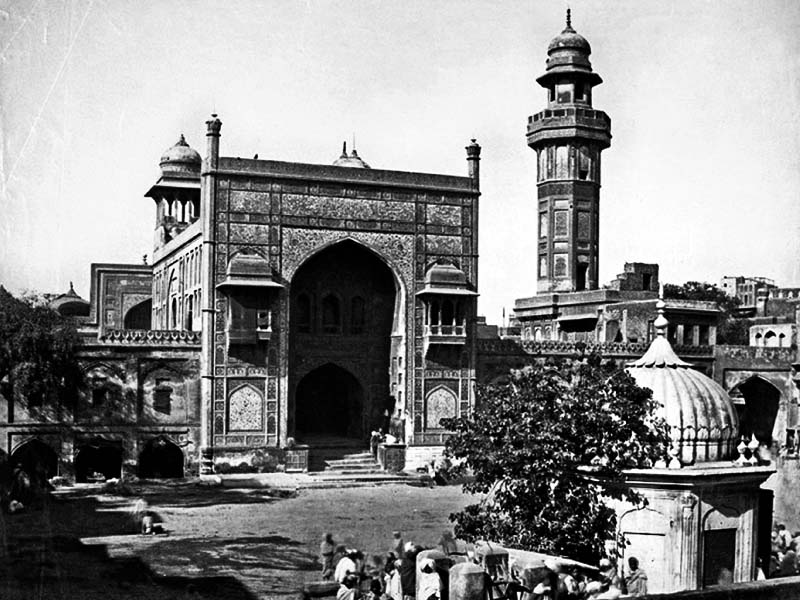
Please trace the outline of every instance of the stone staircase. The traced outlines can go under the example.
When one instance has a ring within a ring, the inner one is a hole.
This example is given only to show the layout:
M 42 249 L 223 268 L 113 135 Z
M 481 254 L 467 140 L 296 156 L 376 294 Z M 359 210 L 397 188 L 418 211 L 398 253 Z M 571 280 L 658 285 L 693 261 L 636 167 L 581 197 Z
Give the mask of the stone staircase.
M 346 487 L 369 484 L 377 485 L 403 483 L 420 486 L 420 478 L 404 473 L 390 473 L 383 470 L 378 462 L 362 444 L 354 444 L 352 440 L 332 438 L 308 440 L 310 446 L 309 455 L 309 475 L 312 479 L 309 487 Z

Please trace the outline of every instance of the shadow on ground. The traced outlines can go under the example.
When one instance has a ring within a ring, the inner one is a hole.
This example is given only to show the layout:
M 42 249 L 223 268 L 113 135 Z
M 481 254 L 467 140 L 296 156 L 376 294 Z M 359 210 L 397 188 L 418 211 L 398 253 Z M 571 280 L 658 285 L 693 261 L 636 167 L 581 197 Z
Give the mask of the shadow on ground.
M 293 593 L 298 587 L 294 573 L 315 568 L 314 558 L 302 549 L 300 543 L 279 535 L 227 538 L 218 536 L 193 539 L 138 535 L 128 509 L 134 499 L 112 498 L 100 502 L 89 488 L 45 496 L 38 505 L 18 514 L 0 516 L 0 599 L 41 598 L 79 598 L 111 600 L 125 598 L 256 600 L 248 582 L 256 581 L 281 595 Z M 184 490 L 178 495 L 175 490 L 157 488 L 141 495 L 154 505 L 190 508 L 232 503 L 260 503 L 278 501 L 267 494 L 242 493 L 235 490 Z M 124 542 L 111 553 L 108 544 L 82 542 L 80 538 L 90 538 L 119 535 Z M 154 572 L 150 565 L 158 565 L 159 573 Z

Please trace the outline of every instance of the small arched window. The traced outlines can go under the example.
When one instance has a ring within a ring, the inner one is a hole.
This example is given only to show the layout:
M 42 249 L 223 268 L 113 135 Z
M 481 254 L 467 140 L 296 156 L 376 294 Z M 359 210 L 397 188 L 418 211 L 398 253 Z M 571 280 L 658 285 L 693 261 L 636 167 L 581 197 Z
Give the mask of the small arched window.
M 556 149 L 556 179 L 565 179 L 569 177 L 568 170 L 568 146 L 558 146 Z
M 310 297 L 305 294 L 300 294 L 297 298 L 297 316 L 296 320 L 297 326 L 297 331 L 301 333 L 311 333 L 312 315 L 312 306 Z
M 331 293 L 323 298 L 322 303 L 322 328 L 324 333 L 334 334 L 341 332 L 341 311 L 339 299 Z
M 773 346 L 777 346 L 777 337 L 774 331 L 768 331 L 764 337 L 764 345 L 772 347 Z
M 350 334 L 363 334 L 365 327 L 365 301 L 360 295 L 352 298 L 351 303 L 350 326 Z

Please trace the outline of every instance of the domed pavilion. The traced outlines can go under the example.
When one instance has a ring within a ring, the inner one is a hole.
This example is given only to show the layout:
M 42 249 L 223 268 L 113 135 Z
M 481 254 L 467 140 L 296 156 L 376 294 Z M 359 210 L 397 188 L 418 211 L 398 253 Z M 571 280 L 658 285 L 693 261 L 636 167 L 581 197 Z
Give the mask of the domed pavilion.
M 666 336 L 668 323 L 664 315 L 664 302 L 659 300 L 657 318 L 654 324 L 657 335 L 643 357 L 627 365 L 626 370 L 640 386 L 652 390 L 654 400 L 660 405 L 659 414 L 669 426 L 671 442 L 670 455 L 650 469 L 634 469 L 626 472 L 628 485 L 646 499 L 646 506 L 617 503 L 618 538 L 626 540 L 620 549 L 625 566 L 629 557 L 636 557 L 648 576 L 648 593 L 667 593 L 711 587 L 724 582 L 750 581 L 755 578 L 757 558 L 764 550 L 769 557 L 769 531 L 772 513 L 770 492 L 760 490 L 760 485 L 776 470 L 759 457 L 760 449 L 757 440 L 740 440 L 737 413 L 731 399 L 719 384 L 676 356 Z

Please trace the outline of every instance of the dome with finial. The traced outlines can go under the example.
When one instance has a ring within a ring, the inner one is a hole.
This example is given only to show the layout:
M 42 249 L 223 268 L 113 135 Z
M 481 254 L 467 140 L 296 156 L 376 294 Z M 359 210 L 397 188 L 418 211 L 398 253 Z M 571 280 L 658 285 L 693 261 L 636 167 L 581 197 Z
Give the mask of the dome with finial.
M 176 144 L 165 151 L 160 160 L 159 164 L 163 174 L 185 173 L 200 174 L 202 160 L 199 153 L 188 145 L 183 134 L 181 134 L 180 138 Z
M 664 315 L 665 303 L 660 299 L 657 304 L 658 316 L 654 323 L 657 334 L 646 353 L 639 359 L 628 364 L 626 370 L 635 380 L 639 386 L 652 390 L 654 400 L 661 405 L 659 416 L 663 417 L 670 429 L 670 436 L 677 458 L 682 465 L 691 465 L 697 462 L 710 462 L 731 459 L 738 437 L 739 427 L 738 416 L 734 405 L 728 394 L 720 385 L 679 358 L 675 353 L 665 335 L 668 323 Z
M 589 55 L 591 52 L 591 47 L 587 40 L 573 29 L 571 22 L 571 10 L 567 8 L 566 25 L 563 31 L 551 41 L 548 47 L 548 54 L 555 50 L 570 49 L 579 51 Z
M 346 149 L 346 140 L 343 144 L 342 153 L 338 159 L 333 164 L 334 166 L 356 168 L 370 169 L 370 166 L 358 156 L 356 149 L 354 146 L 349 156 Z
M 90 303 L 81 297 L 75 292 L 72 281 L 70 281 L 70 287 L 67 292 L 58 296 L 49 303 L 49 307 L 63 316 L 82 317 L 88 316 L 90 311 Z
M 596 85 L 602 82 L 600 76 L 593 72 L 589 58 L 591 47 L 588 41 L 581 35 L 576 32 L 571 23 L 571 11 L 567 8 L 566 25 L 559 35 L 552 39 L 547 50 L 546 73 L 536 79 L 543 85 L 559 75 L 577 75 Z

